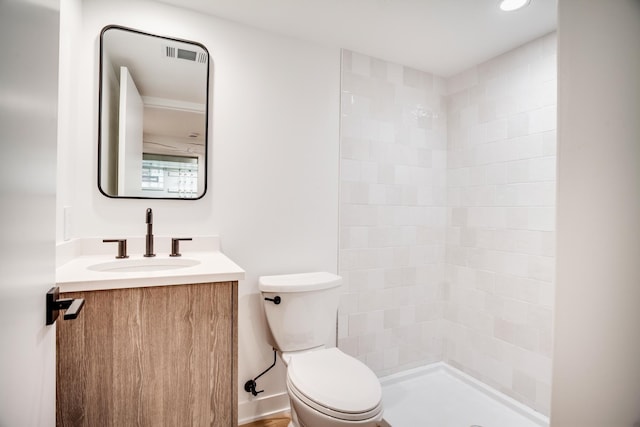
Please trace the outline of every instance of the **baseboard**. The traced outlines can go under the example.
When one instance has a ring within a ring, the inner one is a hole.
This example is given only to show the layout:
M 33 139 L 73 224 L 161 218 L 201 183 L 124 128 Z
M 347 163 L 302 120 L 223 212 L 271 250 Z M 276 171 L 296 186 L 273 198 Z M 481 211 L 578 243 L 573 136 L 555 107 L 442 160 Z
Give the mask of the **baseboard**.
M 238 425 L 246 424 L 257 420 L 282 414 L 290 411 L 290 407 L 288 394 L 286 393 L 281 393 L 252 399 L 247 401 L 239 402 L 238 409 Z

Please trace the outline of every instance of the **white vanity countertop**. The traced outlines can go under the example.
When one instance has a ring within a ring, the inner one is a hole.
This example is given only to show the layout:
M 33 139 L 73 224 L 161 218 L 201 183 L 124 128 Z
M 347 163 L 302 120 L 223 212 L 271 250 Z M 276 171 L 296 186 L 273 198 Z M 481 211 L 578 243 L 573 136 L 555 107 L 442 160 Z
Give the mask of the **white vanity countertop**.
M 129 258 L 119 260 L 115 258 L 117 245 L 102 243 L 101 239 L 82 239 L 58 245 L 58 266 L 56 270 L 56 285 L 60 287 L 60 292 L 70 292 L 160 286 L 200 283 L 235 281 L 244 279 L 245 271 L 220 251 L 216 237 L 194 238 L 194 242 L 181 242 L 181 257 L 169 257 L 169 251 L 163 250 L 170 238 L 157 238 L 154 247 L 156 256 L 151 258 L 143 258 L 139 238 L 127 239 L 134 243 L 129 246 Z M 115 267 L 148 263 L 154 264 L 191 263 L 197 264 L 192 266 L 144 271 L 101 271 L 92 267 L 102 264 L 107 264 Z M 193 243 L 190 251 L 189 243 Z

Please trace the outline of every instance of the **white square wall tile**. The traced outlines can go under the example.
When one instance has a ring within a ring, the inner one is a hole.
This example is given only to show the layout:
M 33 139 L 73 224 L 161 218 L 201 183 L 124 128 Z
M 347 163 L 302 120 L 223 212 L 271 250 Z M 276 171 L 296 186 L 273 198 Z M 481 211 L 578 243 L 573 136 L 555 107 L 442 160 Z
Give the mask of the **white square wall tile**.
M 368 78 L 371 74 L 371 58 L 368 56 L 354 52 L 351 52 L 351 72 Z
M 537 133 L 549 131 L 556 129 L 557 114 L 556 112 L 557 110 L 555 105 L 534 110 L 530 114 L 530 131 L 533 133 Z
M 528 277 L 545 282 L 549 282 L 553 281 L 555 273 L 555 260 L 553 257 L 529 256 L 528 261 Z
M 543 207 L 535 208 L 525 208 L 527 217 L 528 227 L 530 230 L 547 231 L 555 231 L 555 208 L 551 207 Z
M 393 368 L 398 366 L 399 358 L 399 347 L 388 347 L 383 352 L 383 368 L 388 369 Z
M 475 359 L 474 367 L 476 371 L 483 372 L 483 375 L 504 387 L 511 388 L 513 383 L 513 369 L 506 363 L 501 362 L 493 358 L 482 355 L 477 355 L 473 358 Z
M 511 138 L 527 135 L 529 132 L 529 113 L 521 113 L 516 115 L 509 117 L 508 122 L 508 137 Z
M 358 341 L 357 337 L 346 337 L 338 339 L 338 348 L 347 354 L 356 357 L 358 356 Z
M 468 89 L 478 84 L 478 75 L 477 70 L 474 66 L 468 70 L 453 76 L 446 80 L 446 88 L 448 94 L 452 94 L 458 92 L 462 90 Z
M 355 313 L 349 315 L 348 326 L 348 333 L 349 337 L 358 337 L 363 335 L 367 333 L 367 313 Z
M 363 161 L 365 162 L 360 162 L 360 172 L 359 181 L 366 183 L 376 183 L 378 179 L 378 167 L 377 163 L 373 162 Z
M 395 143 L 395 127 L 393 122 L 385 121 L 384 122 L 380 122 L 378 130 L 379 134 L 377 140 L 386 143 Z
M 372 312 L 377 310 L 381 310 L 385 308 L 385 292 L 382 290 L 366 290 L 359 292 L 358 301 L 358 312 Z
M 506 181 L 509 183 L 513 183 L 528 182 L 531 178 L 530 179 L 531 173 L 530 171 L 531 167 L 531 160 L 519 160 L 506 163 L 507 173 Z
M 379 135 L 380 123 L 378 120 L 365 118 L 361 120 L 361 138 L 374 141 L 379 141 Z
M 532 79 L 535 82 L 544 82 L 552 80 L 556 78 L 557 74 L 556 70 L 557 68 L 557 57 L 555 53 L 547 55 L 540 60 L 535 62 L 531 67 Z
M 378 333 L 383 330 L 384 326 L 384 320 L 385 312 L 381 310 L 375 310 L 367 314 L 366 327 L 366 333 L 371 334 Z
M 361 161 L 346 159 L 340 159 L 340 181 L 345 182 L 345 181 L 356 182 L 360 180 Z
M 547 382 L 537 381 L 536 394 L 536 405 L 535 409 L 540 412 L 546 414 L 550 413 L 551 393 L 551 385 Z
M 395 63 L 387 62 L 387 81 L 396 85 L 402 85 L 404 76 L 403 75 L 403 66 Z
M 350 249 L 343 249 L 339 251 L 338 264 L 339 269 L 342 276 L 344 273 L 354 269 L 357 263 L 357 259 L 358 255 L 356 250 Z
M 532 159 L 529 161 L 530 169 L 530 179 L 533 181 L 551 181 L 555 182 L 556 176 L 556 160 L 555 156 L 547 156 L 549 157 L 544 157 Z
M 369 334 L 363 335 L 358 337 L 358 351 L 359 355 L 365 355 L 372 352 L 376 350 L 376 338 L 375 334 Z
M 504 300 L 503 307 L 502 318 L 509 321 L 522 324 L 527 322 L 529 311 L 530 304 L 514 299 L 508 298 Z M 516 288 L 516 296 L 520 291 Z M 514 283 L 514 288 L 518 285 Z
M 350 293 L 345 293 L 341 294 L 339 306 L 339 312 L 341 315 L 345 315 L 349 316 L 358 312 L 358 304 L 357 306 L 358 298 L 358 294 L 354 291 L 350 291 Z
M 516 369 L 513 373 L 513 390 L 517 393 L 525 397 L 529 401 L 535 401 L 536 397 L 537 389 L 537 384 L 536 380 L 532 377 Z
M 346 117 L 342 117 L 341 120 L 340 130 L 342 138 L 354 138 L 356 139 L 361 138 L 362 133 L 361 130 L 361 119 L 357 117 L 352 117 L 348 116 Z
M 342 159 L 368 160 L 370 156 L 370 145 L 368 141 L 362 140 L 357 137 L 353 137 L 343 136 L 341 139 L 340 155 Z M 359 135 L 360 129 L 359 124 L 358 123 L 357 132 Z M 344 127 L 341 129 L 345 129 Z
M 346 314 L 339 314 L 338 317 L 338 328 L 337 332 L 338 336 L 338 339 L 345 338 L 348 336 L 348 315 Z

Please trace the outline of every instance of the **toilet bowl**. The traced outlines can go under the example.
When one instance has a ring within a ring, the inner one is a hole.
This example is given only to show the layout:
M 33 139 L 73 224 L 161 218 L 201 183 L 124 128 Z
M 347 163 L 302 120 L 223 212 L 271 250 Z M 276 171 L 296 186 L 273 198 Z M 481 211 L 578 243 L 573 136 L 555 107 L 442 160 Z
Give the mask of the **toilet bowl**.
M 381 425 L 383 410 L 381 386 L 377 377 L 365 364 L 335 348 L 325 348 L 324 344 L 335 326 L 341 277 L 330 273 L 316 272 L 309 273 L 273 276 L 263 276 L 259 278 L 259 288 L 262 293 L 266 317 L 275 342 L 274 348 L 278 349 L 287 367 L 286 385 L 291 405 L 292 420 L 289 427 L 336 427 L 347 426 L 376 427 Z
M 328 348 L 291 356 L 287 369 L 287 389 L 295 419 L 291 425 L 304 427 L 323 426 L 329 427 L 350 426 L 377 427 L 382 419 L 381 385 L 374 373 L 360 361 L 342 352 L 336 348 Z

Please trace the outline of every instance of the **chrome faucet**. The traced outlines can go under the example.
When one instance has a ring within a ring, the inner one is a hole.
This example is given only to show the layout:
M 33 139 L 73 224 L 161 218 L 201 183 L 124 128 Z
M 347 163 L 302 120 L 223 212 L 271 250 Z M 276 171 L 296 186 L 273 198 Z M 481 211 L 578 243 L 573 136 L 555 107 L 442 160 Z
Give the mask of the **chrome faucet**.
M 153 245 L 153 239 L 154 241 L 153 232 L 153 216 L 152 209 L 149 207 L 146 211 L 146 219 L 147 229 L 145 245 L 145 252 L 144 257 L 154 257 L 155 255 Z

